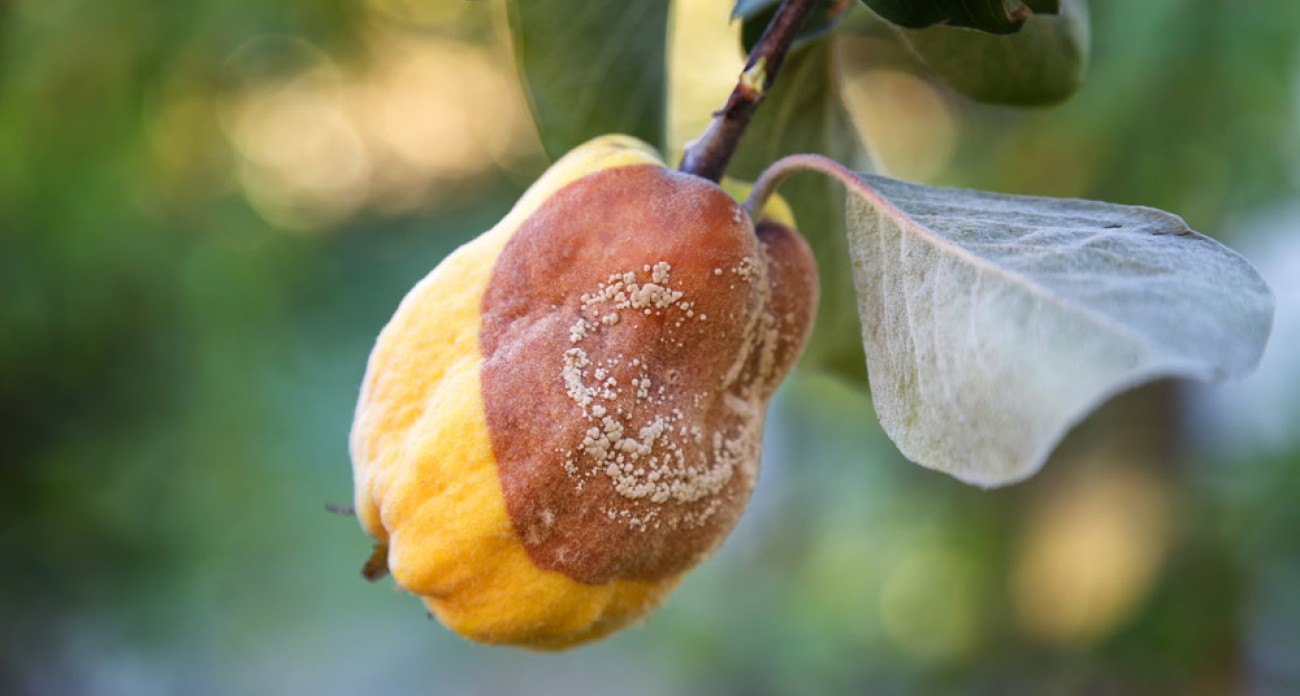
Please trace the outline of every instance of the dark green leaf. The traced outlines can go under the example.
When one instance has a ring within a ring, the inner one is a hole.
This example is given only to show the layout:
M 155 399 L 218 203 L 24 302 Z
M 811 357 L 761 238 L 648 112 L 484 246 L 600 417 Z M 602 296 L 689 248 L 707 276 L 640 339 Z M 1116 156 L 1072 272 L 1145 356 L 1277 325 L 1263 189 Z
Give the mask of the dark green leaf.
M 639 0 L 635 2 L 590 2 L 575 0 L 507 0 L 516 58 L 545 151 L 553 159 L 595 136 L 615 132 L 633 135 L 663 150 L 666 143 L 666 45 L 670 0 Z
M 1031 13 L 1059 13 L 1059 0 L 945 0 L 862 0 L 862 2 L 884 18 L 897 25 L 909 28 L 921 28 L 938 24 L 965 27 L 991 33 L 1004 34 L 1016 32 Z
M 732 176 L 753 181 L 775 159 L 794 153 L 818 153 L 849 163 L 866 161 L 866 156 L 842 102 L 835 76 L 833 57 L 834 40 L 817 42 L 791 52 L 773 89 L 756 112 L 729 171 Z M 823 177 L 805 175 L 791 178 L 780 189 L 793 208 L 799 229 L 811 244 L 818 261 L 821 284 L 821 298 L 813 335 L 805 354 L 803 365 L 822 368 L 859 381 L 865 380 L 865 360 L 861 346 L 842 210 L 844 203 L 843 187 Z
M 946 83 L 957 91 L 975 100 L 988 103 L 1021 106 L 1045 105 L 1065 100 L 1080 87 L 1087 70 L 1089 39 L 1089 20 L 1086 0 L 1063 0 L 1060 15 L 1041 14 L 1028 18 L 1020 32 L 1010 35 L 997 35 L 959 27 L 935 26 L 918 30 L 902 30 L 904 39 L 918 57 Z

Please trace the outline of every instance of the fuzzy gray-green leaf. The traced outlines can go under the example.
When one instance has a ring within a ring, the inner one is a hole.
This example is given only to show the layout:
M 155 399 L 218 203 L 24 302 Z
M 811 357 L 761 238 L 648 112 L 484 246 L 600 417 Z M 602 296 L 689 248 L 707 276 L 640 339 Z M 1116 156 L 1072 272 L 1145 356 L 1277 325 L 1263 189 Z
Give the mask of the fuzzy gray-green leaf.
M 1087 201 L 1016 196 L 936 188 L 862 174 L 865 185 L 850 195 L 847 220 L 873 400 L 884 429 L 906 457 L 971 483 L 996 487 L 1034 474 L 1068 429 L 1114 394 L 1162 376 L 1214 380 L 1242 377 L 1256 366 L 1271 329 L 1273 301 L 1268 287 L 1249 263 L 1228 248 L 1191 230 L 1177 216 L 1153 209 Z

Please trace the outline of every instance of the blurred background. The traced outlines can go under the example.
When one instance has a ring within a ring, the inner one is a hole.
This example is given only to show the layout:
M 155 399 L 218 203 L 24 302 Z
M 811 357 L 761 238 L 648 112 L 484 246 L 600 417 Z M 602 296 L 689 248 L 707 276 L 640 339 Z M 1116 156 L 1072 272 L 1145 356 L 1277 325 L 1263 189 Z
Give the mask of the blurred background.
M 353 520 L 326 514 L 324 504 L 352 498 L 346 436 L 369 345 L 406 290 L 452 249 L 493 224 L 545 164 L 514 73 L 499 0 L 195 0 L 191 2 L 14 0 L 0 4 L 0 694 L 589 693 L 653 694 L 916 693 L 1300 693 L 1300 5 L 1289 0 L 1093 0 L 1093 65 L 1086 87 L 1062 107 L 1027 112 L 977 106 L 924 79 L 897 54 L 845 87 L 882 171 L 904 178 L 1011 192 L 1088 197 L 1167 208 L 1251 258 L 1277 293 L 1276 331 L 1259 372 L 1239 385 L 1159 384 L 1121 397 L 1076 431 L 1037 478 L 985 493 L 904 461 L 882 435 L 862 389 L 811 373 L 788 382 L 772 409 L 761 485 L 737 533 L 647 622 L 597 645 L 556 656 L 468 645 L 427 618 L 417 600 L 357 574 L 370 545 Z M 678 0 L 673 53 L 673 139 L 679 148 L 723 101 L 742 63 L 727 0 Z M 888 56 L 897 50 L 846 41 L 841 48 Z

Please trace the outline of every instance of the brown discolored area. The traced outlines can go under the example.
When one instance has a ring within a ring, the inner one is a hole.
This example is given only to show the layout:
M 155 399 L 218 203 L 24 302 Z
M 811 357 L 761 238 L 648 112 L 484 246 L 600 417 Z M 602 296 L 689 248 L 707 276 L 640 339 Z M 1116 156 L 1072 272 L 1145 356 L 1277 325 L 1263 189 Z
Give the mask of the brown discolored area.
M 784 367 L 771 387 L 774 391 L 779 381 L 799 357 L 811 331 L 820 291 L 815 258 L 806 240 L 795 230 L 769 219 L 763 219 L 757 226 L 756 233 L 760 243 L 766 252 L 769 285 L 771 289 L 769 311 L 776 319 L 780 327 L 775 348 L 775 362 Z
M 756 234 L 736 202 L 713 183 L 652 165 L 615 168 L 592 174 L 560 190 L 519 228 L 498 258 L 482 302 L 483 397 L 490 436 L 511 521 L 535 564 L 590 584 L 618 579 L 655 580 L 678 574 L 708 554 L 734 526 L 755 482 L 765 403 L 802 348 L 816 303 L 816 270 L 806 244 L 791 230 L 764 223 Z

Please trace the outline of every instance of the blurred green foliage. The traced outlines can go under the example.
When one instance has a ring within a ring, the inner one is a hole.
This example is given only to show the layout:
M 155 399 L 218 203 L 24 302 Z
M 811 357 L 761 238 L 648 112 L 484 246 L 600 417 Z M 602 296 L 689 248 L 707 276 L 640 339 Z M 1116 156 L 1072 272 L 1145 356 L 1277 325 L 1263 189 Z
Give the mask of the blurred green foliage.
M 241 48 L 259 37 L 293 37 L 345 66 L 362 65 L 391 32 L 501 47 L 486 1 L 434 7 L 399 0 L 268 3 L 23 0 L 0 7 L 0 595 L 0 692 L 22 694 L 592 692 L 645 693 L 1288 693 L 1300 690 L 1300 546 L 1300 434 L 1265 447 L 1211 447 L 1216 426 L 1190 427 L 1188 392 L 1165 385 L 1125 397 L 1083 427 L 1040 477 L 1006 490 L 982 492 L 902 461 L 879 430 L 860 391 L 810 376 L 786 387 L 772 415 L 763 482 L 737 535 L 642 628 L 562 657 L 470 647 L 424 619 L 416 601 L 359 579 L 368 544 L 353 522 L 322 510 L 351 496 L 345 434 L 370 342 L 405 291 L 447 252 L 500 217 L 524 184 L 507 166 L 439 205 L 393 213 L 375 204 L 295 233 L 267 220 L 246 182 L 229 123 L 240 95 L 295 71 L 293 62 L 236 60 Z M 945 98 L 961 121 L 957 155 L 940 181 L 1010 192 L 1075 195 L 1165 207 L 1220 238 L 1297 198 L 1300 6 L 1287 0 L 1128 3 L 1093 1 L 1093 64 L 1083 91 L 1058 109 L 1021 113 Z M 1063 618 L 1032 609 L 1040 591 L 1064 608 L 1079 595 L 1045 580 L 1069 558 L 1117 573 L 1096 582 L 1130 592 Z M 1116 536 L 1106 525 L 1117 520 L 1165 532 Z M 1035 564 L 1033 551 L 1055 540 L 1070 553 Z M 1294 230 L 1269 228 L 1282 249 L 1295 249 Z M 1298 346 L 1274 344 L 1271 351 L 1292 362 Z M 1280 321 L 1297 309 L 1280 301 Z
M 571 2 L 563 5 L 555 0 L 508 0 L 511 31 L 518 68 L 528 92 L 544 148 L 552 161 L 599 134 L 618 132 L 634 136 L 662 151 L 667 143 L 667 66 L 666 56 L 670 1 L 651 0 L 634 4 Z M 619 94 L 619 99 L 600 99 L 600 94 Z

